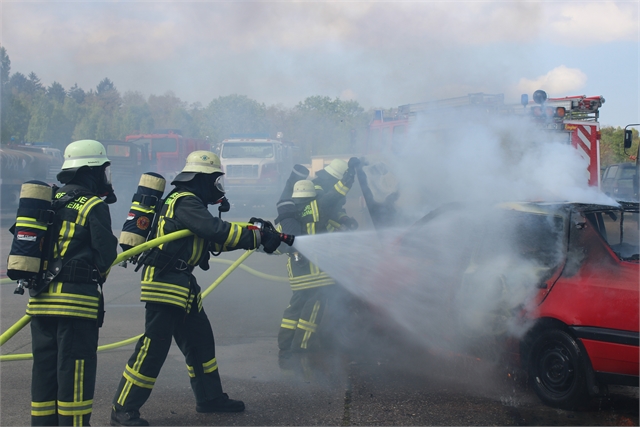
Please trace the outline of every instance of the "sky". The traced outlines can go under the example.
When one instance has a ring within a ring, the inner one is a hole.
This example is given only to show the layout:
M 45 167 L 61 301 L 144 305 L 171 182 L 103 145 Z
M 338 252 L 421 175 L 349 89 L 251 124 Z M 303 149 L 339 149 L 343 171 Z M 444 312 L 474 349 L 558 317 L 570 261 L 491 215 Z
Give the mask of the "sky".
M 294 106 L 308 97 L 317 95 L 357 101 L 365 108 L 385 108 L 476 93 L 504 93 L 506 102 L 519 103 L 521 94 L 543 89 L 552 97 L 581 95 L 605 97 L 599 122 L 604 125 L 622 126 L 639 122 L 639 1 L 338 1 L 324 2 L 306 1 L 85 1 L 81 2 L 1 0 L 1 43 L 11 59 L 11 73 L 36 73 L 46 87 L 56 80 L 67 89 L 75 84 L 85 90 L 94 89 L 103 78 L 109 78 L 120 92 L 137 91 L 145 95 L 162 95 L 170 91 L 184 101 L 206 105 L 219 96 L 244 95 L 266 105 Z

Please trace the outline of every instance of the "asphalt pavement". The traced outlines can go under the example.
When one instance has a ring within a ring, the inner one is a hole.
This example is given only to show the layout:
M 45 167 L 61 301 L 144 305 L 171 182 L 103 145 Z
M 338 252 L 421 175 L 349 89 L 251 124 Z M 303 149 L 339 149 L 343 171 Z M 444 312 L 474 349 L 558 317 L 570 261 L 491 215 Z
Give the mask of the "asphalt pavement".
M 285 360 L 279 360 L 276 339 L 282 313 L 292 294 L 286 279 L 285 257 L 254 253 L 243 263 L 253 271 L 238 268 L 205 299 L 204 306 L 214 330 L 218 363 L 225 391 L 231 398 L 244 400 L 246 412 L 231 414 L 200 414 L 196 411 L 183 356 L 174 344 L 148 401 L 140 412 L 153 425 L 328 425 L 337 426 L 360 425 L 638 425 L 638 390 L 631 388 L 611 388 L 609 397 L 595 400 L 583 411 L 564 411 L 543 406 L 521 377 L 513 376 L 502 367 L 474 359 L 438 359 L 405 343 L 391 340 L 362 348 L 356 353 L 332 350 Z M 105 324 L 100 333 L 100 345 L 114 343 L 143 333 L 144 306 L 139 300 L 139 275 L 130 268 L 114 267 L 105 286 L 106 308 Z M 30 398 L 31 360 L 0 362 L 0 426 L 24 426 L 30 424 Z M 129 345 L 99 353 L 97 381 L 91 425 L 108 425 L 110 405 L 125 364 L 135 345 Z M 28 296 L 13 295 L 14 284 L 2 284 L 0 288 L 0 327 L 3 333 L 24 315 Z M 210 271 L 197 270 L 196 275 L 203 289 L 210 285 L 243 251 L 222 254 L 212 262 Z M 30 353 L 30 335 L 28 325 L 1 347 L 1 355 Z M 7 223 L 3 221 L 0 237 L 1 258 L 4 270 L 10 242 Z

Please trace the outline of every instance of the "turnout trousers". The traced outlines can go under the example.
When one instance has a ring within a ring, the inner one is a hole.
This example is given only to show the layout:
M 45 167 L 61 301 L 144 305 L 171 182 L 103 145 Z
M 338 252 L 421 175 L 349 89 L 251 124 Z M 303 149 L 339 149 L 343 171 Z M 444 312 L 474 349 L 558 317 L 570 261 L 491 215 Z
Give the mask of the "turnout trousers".
M 34 316 L 31 320 L 32 346 L 33 359 L 31 393 L 32 397 L 31 410 L 31 422 L 33 426 L 88 426 L 91 416 L 96 376 L 98 339 L 99 331 L 96 320 L 70 317 Z
M 223 392 L 215 355 L 215 346 L 213 332 L 208 318 L 203 310 L 198 308 L 198 298 L 194 298 L 191 309 L 187 314 L 184 309 L 166 304 L 146 303 L 145 316 L 145 333 L 137 342 L 135 350 L 127 364 L 113 400 L 113 405 L 116 411 L 124 411 L 139 410 L 149 397 L 174 339 L 185 357 L 190 383 L 198 405 L 222 396 Z
M 280 350 L 304 351 L 319 346 L 318 326 L 321 320 L 331 292 L 335 285 L 324 286 L 293 291 L 289 305 L 284 312 L 278 336 L 278 345 Z

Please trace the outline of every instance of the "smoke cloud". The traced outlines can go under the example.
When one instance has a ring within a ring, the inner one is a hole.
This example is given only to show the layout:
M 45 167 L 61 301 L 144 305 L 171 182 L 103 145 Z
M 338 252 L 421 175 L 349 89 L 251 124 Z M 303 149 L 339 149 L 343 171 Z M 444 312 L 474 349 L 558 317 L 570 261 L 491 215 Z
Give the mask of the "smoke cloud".
M 543 132 L 534 128 L 527 120 L 499 120 L 494 118 L 458 115 L 454 118 L 424 119 L 412 125 L 409 138 L 401 143 L 401 149 L 371 161 L 365 168 L 374 179 L 373 169 L 382 158 L 394 180 L 385 191 L 399 190 L 399 197 L 393 208 L 396 220 L 383 230 L 336 233 L 297 238 L 295 245 L 298 250 L 337 280 L 357 300 L 365 302 L 379 322 L 425 348 L 466 353 L 471 352 L 498 359 L 503 348 L 493 344 L 508 337 L 521 337 L 531 325 L 519 319 L 518 313 L 536 294 L 559 265 L 565 226 L 560 214 L 543 215 L 540 211 L 523 209 L 516 202 L 534 201 L 559 202 L 612 203 L 610 199 L 587 185 L 586 162 L 568 142 L 567 134 Z M 384 185 L 371 185 L 378 193 L 379 209 L 385 209 Z M 347 322 L 352 307 L 345 305 L 343 313 Z

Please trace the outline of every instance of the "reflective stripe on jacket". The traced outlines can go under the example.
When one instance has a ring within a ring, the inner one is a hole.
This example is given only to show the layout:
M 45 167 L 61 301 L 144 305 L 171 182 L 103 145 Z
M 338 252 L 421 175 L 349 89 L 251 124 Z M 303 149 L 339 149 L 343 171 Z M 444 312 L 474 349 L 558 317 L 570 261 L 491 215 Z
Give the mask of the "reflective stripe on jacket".
M 326 273 L 320 270 L 316 265 L 305 258 L 299 261 L 295 261 L 295 255 L 290 254 L 287 264 L 287 268 L 289 276 L 291 289 L 294 291 L 335 284 L 335 281 Z M 314 235 L 321 230 L 317 228 L 320 221 L 320 216 L 316 200 L 313 200 L 305 207 L 300 215 L 300 220 L 303 226 L 303 229 L 306 235 Z
M 161 265 L 145 265 L 142 274 L 142 284 L 141 301 L 173 305 L 188 310 L 192 305 L 194 298 L 198 298 L 198 306 L 201 307 L 200 289 L 191 273 L 193 269 L 203 261 L 207 261 L 210 250 L 221 251 L 229 251 L 237 249 L 254 249 L 259 243 L 257 232 L 243 228 L 239 225 L 225 222 L 209 216 L 206 206 L 193 192 L 177 190 L 167 196 L 160 212 L 155 237 L 160 237 L 192 226 L 185 225 L 197 220 L 190 216 L 196 209 L 208 216 L 208 218 L 201 217 L 202 224 L 196 224 L 201 227 L 207 223 L 207 229 L 200 230 L 200 232 L 209 231 L 208 240 L 195 234 L 184 238 L 162 244 L 154 250 L 162 252 L 162 259 L 173 260 L 167 266 Z M 176 217 L 176 205 L 181 198 L 180 211 L 180 217 Z
M 89 227 L 89 217 L 94 213 L 94 208 L 104 202 L 97 196 L 83 195 L 75 198 L 56 212 L 56 219 L 53 226 L 57 228 L 57 240 L 54 246 L 53 258 L 61 261 L 57 264 L 61 266 L 69 265 L 72 261 L 89 269 L 94 269 L 104 278 L 108 274 L 109 268 L 106 263 L 110 266 L 117 254 L 117 240 L 110 230 L 110 217 L 103 211 L 100 218 L 93 220 L 100 222 L 107 221 L 105 228 L 100 230 L 103 235 L 99 236 L 93 236 Z M 27 307 L 26 314 L 33 316 L 61 316 L 97 319 L 100 294 L 100 288 L 98 282 L 68 280 L 64 282 L 54 280 L 45 290 L 38 295 L 30 298 Z M 103 242 L 110 247 L 101 247 L 100 262 L 96 261 L 94 245 L 95 241 Z M 60 199 L 66 194 L 64 186 L 56 195 L 56 199 Z

